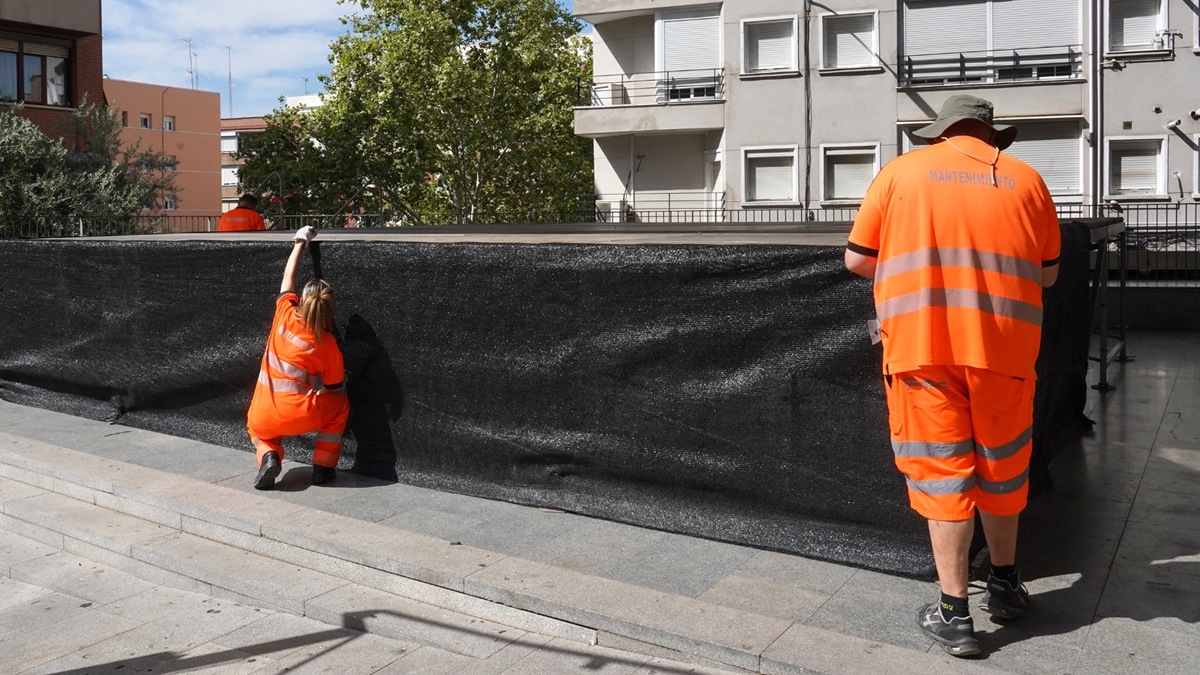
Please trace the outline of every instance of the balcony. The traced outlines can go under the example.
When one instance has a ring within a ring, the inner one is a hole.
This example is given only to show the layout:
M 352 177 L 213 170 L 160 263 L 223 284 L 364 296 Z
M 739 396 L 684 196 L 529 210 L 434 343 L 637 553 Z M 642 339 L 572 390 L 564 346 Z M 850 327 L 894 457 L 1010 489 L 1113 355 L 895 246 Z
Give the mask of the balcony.
M 654 190 L 620 194 L 600 194 L 581 197 L 581 216 L 584 221 L 593 220 L 597 222 L 631 222 L 654 223 L 689 222 L 718 222 L 724 220 L 725 208 L 725 196 L 723 192 L 711 192 L 702 190 L 660 191 Z
M 966 85 L 980 85 L 1071 80 L 1082 79 L 1082 45 L 1069 45 L 1052 47 L 911 55 L 902 56 L 900 64 L 900 87 L 928 87 Z
M 649 132 L 718 130 L 724 128 L 724 107 L 724 96 L 724 69 L 698 69 L 598 76 L 590 83 L 580 81 L 575 116 L 575 128 L 578 135 L 590 137 Z

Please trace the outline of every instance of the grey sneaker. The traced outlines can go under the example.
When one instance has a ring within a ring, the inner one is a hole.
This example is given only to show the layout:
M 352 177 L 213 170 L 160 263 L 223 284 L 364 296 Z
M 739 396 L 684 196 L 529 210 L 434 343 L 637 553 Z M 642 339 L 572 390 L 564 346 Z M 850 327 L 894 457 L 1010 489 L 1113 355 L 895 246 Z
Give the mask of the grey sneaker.
M 944 619 L 938 603 L 927 603 L 920 608 L 916 617 L 917 626 L 923 635 L 939 643 L 946 652 L 957 657 L 977 656 L 982 651 L 973 629 L 973 622 L 970 617 L 960 618 L 952 618 L 948 621 Z
M 984 595 L 980 604 L 979 608 L 995 617 L 1003 619 L 1014 619 L 1022 616 L 1028 611 L 1030 604 L 1030 597 L 1028 591 L 1018 578 L 1015 586 L 1004 580 L 989 574 Z

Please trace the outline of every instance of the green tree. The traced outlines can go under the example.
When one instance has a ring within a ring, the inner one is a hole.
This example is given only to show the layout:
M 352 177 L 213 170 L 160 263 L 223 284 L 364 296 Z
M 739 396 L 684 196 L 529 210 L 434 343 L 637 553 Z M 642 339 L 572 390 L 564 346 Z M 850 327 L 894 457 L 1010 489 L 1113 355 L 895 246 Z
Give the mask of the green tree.
M 53 140 L 20 114 L 19 105 L 0 108 L 0 194 L 0 236 L 55 236 L 80 233 L 80 222 L 85 234 L 101 234 L 131 231 L 132 216 L 145 206 L 156 209 L 178 193 L 166 154 L 121 145 L 120 126 L 115 111 L 85 102 L 60 129 L 61 137 Z
M 245 176 L 259 180 L 274 169 L 297 176 L 297 191 L 313 196 L 311 205 L 330 211 L 347 202 L 367 181 L 379 185 L 386 207 L 402 211 L 401 221 L 473 223 L 573 219 L 579 196 L 593 191 L 591 142 L 573 134 L 573 109 L 579 79 L 590 74 L 589 44 L 578 36 L 580 25 L 554 0 L 352 0 L 363 10 L 344 19 L 350 30 L 331 45 L 332 73 L 322 79 L 326 87 L 325 106 L 311 113 L 276 111 L 261 142 L 251 142 Z

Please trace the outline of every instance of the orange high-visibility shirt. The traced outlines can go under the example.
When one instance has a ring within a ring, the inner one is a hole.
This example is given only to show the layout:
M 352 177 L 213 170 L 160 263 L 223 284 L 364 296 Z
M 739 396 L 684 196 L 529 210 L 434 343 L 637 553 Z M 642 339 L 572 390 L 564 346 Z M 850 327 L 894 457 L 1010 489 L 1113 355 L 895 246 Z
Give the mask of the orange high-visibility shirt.
M 902 372 L 924 366 L 949 365 L 972 366 L 1019 377 L 1032 377 L 1040 345 L 1042 314 L 1042 267 L 1057 264 L 1062 240 L 1053 200 L 1038 172 L 1023 162 L 1001 152 L 995 164 L 994 183 L 991 163 L 998 150 L 975 137 L 959 137 L 902 155 L 885 165 L 867 191 L 849 238 L 849 250 L 878 258 L 874 282 L 875 302 L 883 339 L 884 373 Z
M 249 419 L 253 427 L 256 420 L 270 421 L 295 419 L 306 416 L 315 404 L 318 381 L 326 388 L 338 388 L 344 379 L 343 358 L 334 338 L 329 332 L 323 331 L 322 339 L 319 343 L 301 319 L 298 309 L 299 298 L 295 292 L 284 292 L 277 299 L 274 318 L 249 412 Z
M 254 210 L 242 207 L 237 207 L 221 215 L 218 230 L 222 232 L 237 231 L 253 231 L 266 229 L 265 223 L 261 216 Z

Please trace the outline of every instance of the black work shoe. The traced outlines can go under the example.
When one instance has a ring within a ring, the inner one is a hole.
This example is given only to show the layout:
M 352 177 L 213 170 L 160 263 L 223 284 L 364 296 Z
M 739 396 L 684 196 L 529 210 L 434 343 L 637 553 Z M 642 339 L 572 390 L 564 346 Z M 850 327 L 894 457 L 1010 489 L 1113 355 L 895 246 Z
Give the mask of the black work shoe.
M 259 471 L 255 480 L 254 487 L 259 490 L 266 490 L 271 489 L 274 485 L 276 477 L 281 473 L 281 465 L 279 455 L 274 452 L 269 452 L 264 457 Z
M 939 643 L 946 652 L 957 657 L 975 656 L 981 653 L 981 647 L 974 634 L 972 619 L 968 616 L 964 618 L 952 617 L 948 623 L 944 618 L 937 603 L 927 603 L 920 608 L 916 617 L 917 626 L 923 635 Z
M 979 608 L 995 617 L 1003 619 L 1014 619 L 1022 616 L 1028 611 L 1030 604 L 1030 597 L 1028 591 L 1020 581 L 1018 576 L 1015 586 L 1009 582 L 989 574 L 985 591 Z
M 313 465 L 312 476 L 312 485 L 322 485 L 333 481 L 336 476 L 336 469 L 334 468 Z

